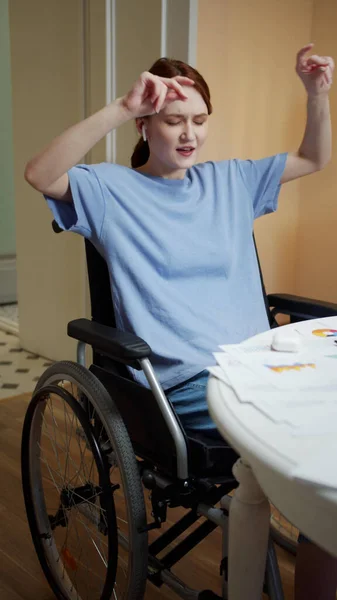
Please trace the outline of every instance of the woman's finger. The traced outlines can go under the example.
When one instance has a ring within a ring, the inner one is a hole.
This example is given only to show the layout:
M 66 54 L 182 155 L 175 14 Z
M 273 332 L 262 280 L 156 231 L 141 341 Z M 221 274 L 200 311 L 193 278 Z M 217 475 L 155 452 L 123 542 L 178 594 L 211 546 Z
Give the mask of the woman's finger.
M 333 76 L 333 71 L 330 65 L 327 68 L 325 73 L 324 74 L 325 79 L 328 85 L 329 83 L 329 86 L 332 82 Z
M 297 62 L 300 63 L 303 61 L 304 57 L 304 56 L 314 45 L 315 44 L 312 43 L 308 44 L 302 48 L 301 48 L 297 54 Z
M 191 85 L 191 86 L 195 85 L 195 82 L 191 79 L 185 76 L 177 76 L 173 78 L 180 83 L 182 85 Z
M 164 105 L 168 90 L 167 86 L 165 84 L 161 84 L 161 89 L 157 99 L 154 105 L 154 108 L 157 113 L 159 113 L 163 106 Z
M 176 90 L 168 88 L 167 89 L 167 94 L 166 98 L 172 100 L 178 100 L 179 98 L 179 97 Z
M 322 57 L 315 55 L 313 55 L 307 59 L 307 64 L 310 65 L 324 66 L 328 66 L 328 64 L 326 60 L 326 57 Z
M 335 64 L 333 59 L 332 57 L 324 56 L 326 57 L 321 57 L 325 59 L 326 63 L 330 67 L 331 71 L 332 72 L 333 72 L 335 68 Z
M 179 98 L 183 99 L 187 99 L 188 97 L 180 83 L 178 82 L 173 78 L 166 78 L 164 82 L 166 86 L 170 89 L 173 89 L 177 94 Z
M 189 78 L 182 76 L 178 76 L 171 78 L 166 78 L 157 76 L 150 73 L 146 73 L 147 79 L 148 82 L 155 86 L 159 82 L 164 83 L 167 87 L 175 90 L 180 98 L 184 99 L 188 98 L 181 85 L 186 85 L 193 86 L 195 82 Z
M 181 85 L 188 85 L 192 86 L 195 85 L 195 82 L 191 79 L 187 77 L 183 76 L 176 76 L 169 78 L 161 77 L 160 79 L 166 83 L 170 83 L 175 82 L 179 83 Z
M 149 100 L 155 110 L 156 103 L 161 92 L 162 86 L 158 78 L 157 79 L 149 80 L 148 85 L 148 90 L 149 90 L 147 99 Z
M 169 99 L 171 101 L 179 99 L 186 100 L 188 97 L 182 86 L 192 86 L 196 83 L 191 79 L 184 76 L 178 76 L 171 78 L 166 78 L 158 76 L 148 72 L 144 72 L 141 78 L 143 85 L 145 84 L 144 94 L 146 94 L 146 98 L 150 100 L 155 110 L 159 112 L 163 106 L 169 92 L 171 92 L 175 95 L 170 94 Z

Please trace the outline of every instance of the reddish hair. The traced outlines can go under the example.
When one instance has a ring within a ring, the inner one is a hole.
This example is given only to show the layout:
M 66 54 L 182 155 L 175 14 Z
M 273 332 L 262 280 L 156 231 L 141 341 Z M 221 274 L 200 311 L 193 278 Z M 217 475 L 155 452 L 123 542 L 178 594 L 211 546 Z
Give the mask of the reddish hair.
M 201 95 L 207 107 L 208 114 L 212 114 L 212 108 L 209 88 L 206 82 L 200 73 L 194 68 L 183 61 L 166 58 L 161 58 L 155 62 L 149 70 L 150 73 L 161 77 L 172 78 L 176 76 L 184 76 L 193 80 L 195 84 L 194 87 Z M 144 165 L 147 161 L 149 157 L 149 149 L 148 142 L 144 142 L 143 138 L 140 138 L 134 149 L 131 159 L 131 164 L 132 168 L 137 168 Z

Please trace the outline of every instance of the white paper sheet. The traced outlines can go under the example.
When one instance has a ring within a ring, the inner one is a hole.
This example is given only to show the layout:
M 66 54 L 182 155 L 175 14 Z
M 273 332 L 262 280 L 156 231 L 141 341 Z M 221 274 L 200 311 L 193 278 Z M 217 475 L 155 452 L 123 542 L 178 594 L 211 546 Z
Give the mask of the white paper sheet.
M 308 338 L 317 338 L 324 339 L 327 335 L 327 338 L 330 334 L 333 338 L 333 332 L 325 330 L 337 330 L 337 317 L 332 317 L 326 318 L 322 320 L 313 320 L 304 321 L 294 324 L 294 329 L 302 336 Z
M 259 399 L 257 404 L 256 398 L 248 393 L 245 397 L 239 396 L 235 390 L 236 397 L 239 402 L 243 404 L 250 404 L 255 405 L 256 408 L 271 420 L 277 423 L 286 423 L 291 426 L 289 418 L 286 411 L 282 406 L 277 407 L 277 399 L 276 402 L 276 406 L 271 397 L 269 390 L 267 394 L 259 394 Z M 209 372 L 220 380 L 225 382 L 226 384 L 235 389 L 231 381 L 228 376 L 220 366 L 208 367 Z M 275 394 L 280 394 L 277 390 Z
M 261 343 L 261 344 L 245 342 L 241 344 L 222 345 L 218 347 L 223 351 L 230 353 L 232 349 L 234 352 L 237 348 L 243 353 L 249 354 L 270 351 L 271 349 L 271 343 Z
M 229 352 L 232 361 L 237 360 L 252 373 L 256 384 L 260 386 L 266 384 L 279 389 L 302 389 L 315 387 L 316 391 L 323 390 L 332 386 L 337 386 L 337 352 L 334 347 L 325 354 L 313 352 L 307 352 L 292 353 L 284 352 L 275 352 L 271 351 L 267 352 L 249 353 L 242 351 L 239 347 L 231 348 Z M 252 385 L 253 381 L 251 376 L 247 380 L 243 369 L 242 374 L 243 379 L 242 384 L 248 385 Z
M 218 365 L 209 368 L 209 372 L 233 388 L 238 402 L 253 406 L 272 421 L 278 436 L 289 435 L 293 438 L 305 436 L 313 439 L 320 435 L 324 441 L 322 452 L 303 456 L 292 472 L 293 477 L 313 485 L 337 489 L 337 342 L 337 316 L 327 319 L 304 322 L 294 325 L 294 329 L 301 335 L 302 349 L 297 353 L 276 352 L 271 349 L 272 331 L 259 344 L 253 339 L 240 344 L 222 345 L 219 352 L 213 353 Z
M 216 365 L 217 366 L 212 366 L 207 368 L 207 369 L 210 373 L 211 374 L 228 385 L 231 386 L 230 379 L 229 381 L 228 377 L 225 372 L 221 367 Z
M 222 352 L 214 353 L 218 366 L 214 374 L 232 386 L 239 401 L 253 405 L 276 423 L 285 423 L 294 428 L 293 435 L 323 435 L 332 431 L 337 431 L 337 418 L 330 419 L 327 415 L 334 415 L 337 410 L 337 375 L 335 382 L 329 382 L 321 381 L 321 370 L 319 376 L 315 372 L 315 379 L 308 384 L 308 377 L 295 379 L 297 386 L 289 379 L 284 386 L 274 385 L 274 381 L 268 373 L 257 378 L 256 373 L 261 371 L 264 367 L 264 362 L 259 362 L 265 353 L 259 352 L 257 366 L 253 356 L 244 354 L 243 360 L 245 364 L 241 363 L 242 357 L 239 352 L 232 352 L 232 347 L 229 353 Z M 277 353 L 275 359 L 270 351 L 267 355 L 267 360 L 279 365 L 279 356 L 282 354 L 282 366 L 293 365 L 293 360 L 287 352 L 283 361 L 284 353 Z M 276 377 L 279 373 L 272 372 L 272 376 Z M 296 370 L 293 379 L 299 374 Z M 302 382 L 302 387 L 298 384 Z

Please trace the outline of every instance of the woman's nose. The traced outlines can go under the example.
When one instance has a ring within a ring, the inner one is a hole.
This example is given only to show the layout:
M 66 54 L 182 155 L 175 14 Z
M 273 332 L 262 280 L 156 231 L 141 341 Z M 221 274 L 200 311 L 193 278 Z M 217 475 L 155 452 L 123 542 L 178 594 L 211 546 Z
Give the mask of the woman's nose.
M 182 134 L 185 140 L 193 140 L 195 137 L 194 129 L 192 125 L 192 123 L 187 122 L 185 125 L 184 129 L 183 134 Z

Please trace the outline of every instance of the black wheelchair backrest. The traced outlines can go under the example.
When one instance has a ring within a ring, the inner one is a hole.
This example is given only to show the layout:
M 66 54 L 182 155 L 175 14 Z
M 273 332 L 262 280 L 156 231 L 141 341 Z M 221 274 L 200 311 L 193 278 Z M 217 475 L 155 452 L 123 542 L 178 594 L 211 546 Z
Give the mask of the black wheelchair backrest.
M 143 458 L 152 461 L 158 460 L 164 469 L 169 473 L 175 473 L 177 468 L 177 456 L 175 443 L 169 431 L 161 411 L 150 389 L 144 387 L 135 382 L 126 366 L 99 352 L 93 348 L 93 363 L 90 369 L 104 385 L 115 402 L 121 414 L 127 428 L 136 453 Z M 90 241 L 85 240 L 88 273 L 91 303 L 92 320 L 98 323 L 115 328 L 116 324 L 109 273 L 105 260 Z M 186 440 L 186 436 L 181 426 L 181 430 Z

